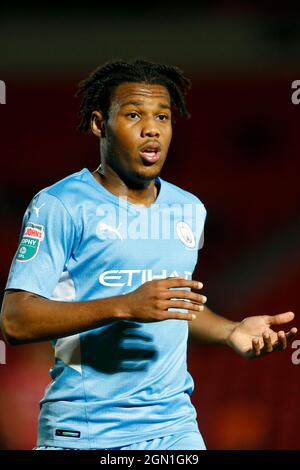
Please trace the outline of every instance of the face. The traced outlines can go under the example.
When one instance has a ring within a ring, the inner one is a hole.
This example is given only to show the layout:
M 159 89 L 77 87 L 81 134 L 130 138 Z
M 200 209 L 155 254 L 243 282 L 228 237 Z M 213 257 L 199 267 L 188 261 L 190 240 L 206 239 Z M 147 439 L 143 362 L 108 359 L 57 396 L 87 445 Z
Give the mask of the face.
M 137 184 L 142 184 L 155 178 L 160 172 L 166 158 L 172 135 L 171 112 L 171 102 L 168 90 L 163 85 L 138 83 L 123 83 L 115 89 L 112 98 L 107 121 L 103 121 L 102 113 L 94 112 L 94 132 L 97 125 L 100 138 L 101 158 L 108 165 L 122 178 Z

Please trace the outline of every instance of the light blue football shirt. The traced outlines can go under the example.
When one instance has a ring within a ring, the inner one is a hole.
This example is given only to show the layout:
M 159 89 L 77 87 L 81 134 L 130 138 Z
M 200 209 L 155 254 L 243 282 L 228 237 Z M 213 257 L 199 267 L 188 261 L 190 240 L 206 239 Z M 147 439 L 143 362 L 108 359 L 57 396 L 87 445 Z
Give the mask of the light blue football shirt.
M 150 207 L 136 205 L 114 195 L 100 184 L 88 169 L 77 172 L 40 191 L 30 203 L 24 216 L 18 249 L 11 266 L 6 289 L 23 289 L 50 299 L 72 302 L 93 300 L 131 292 L 147 281 L 179 275 L 191 279 L 203 240 L 203 232 L 206 213 L 205 207 L 197 197 L 158 177 L 156 181 L 160 189 L 157 199 Z M 171 319 L 157 322 L 143 322 L 113 319 L 100 327 L 54 341 L 55 363 L 50 372 L 52 379 L 40 404 L 38 445 L 58 446 L 73 448 L 104 448 L 124 445 L 181 432 L 198 430 L 196 411 L 190 399 L 195 384 L 187 369 L 187 353 L 188 321 Z

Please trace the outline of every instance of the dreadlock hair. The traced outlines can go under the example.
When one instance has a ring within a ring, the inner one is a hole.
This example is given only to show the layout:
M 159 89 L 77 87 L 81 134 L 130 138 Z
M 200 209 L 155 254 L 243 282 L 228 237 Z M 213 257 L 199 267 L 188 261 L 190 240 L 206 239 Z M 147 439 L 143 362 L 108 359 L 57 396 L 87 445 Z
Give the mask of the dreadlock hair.
M 158 84 L 166 87 L 169 92 L 171 100 L 171 104 L 174 110 L 178 111 L 180 116 L 188 118 L 190 115 L 186 108 L 185 97 L 188 90 L 191 86 L 191 81 L 183 75 L 183 73 L 178 67 L 150 62 L 140 58 L 136 58 L 127 62 L 120 60 L 110 60 L 103 65 L 98 67 L 85 79 L 80 82 L 75 97 L 83 96 L 79 111 L 80 121 L 78 129 L 83 132 L 89 132 L 92 113 L 94 110 L 102 111 L 105 120 L 108 118 L 108 113 L 113 90 L 119 85 L 123 83 L 135 83 Z

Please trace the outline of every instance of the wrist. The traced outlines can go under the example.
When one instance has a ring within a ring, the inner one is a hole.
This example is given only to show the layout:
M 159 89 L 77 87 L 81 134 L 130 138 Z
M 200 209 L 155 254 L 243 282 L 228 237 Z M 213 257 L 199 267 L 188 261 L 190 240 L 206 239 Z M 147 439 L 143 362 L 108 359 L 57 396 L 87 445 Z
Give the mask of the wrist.
M 236 328 L 238 326 L 239 322 L 230 321 L 226 327 L 226 329 L 224 337 L 223 344 L 227 346 L 232 347 L 231 340 L 231 336 L 233 332 Z
M 124 295 L 116 296 L 115 298 L 114 305 L 112 310 L 113 314 L 112 315 L 114 319 L 118 319 L 120 320 L 124 319 L 129 320 L 131 317 L 131 309 L 132 311 L 131 305 L 130 294 L 126 294 Z

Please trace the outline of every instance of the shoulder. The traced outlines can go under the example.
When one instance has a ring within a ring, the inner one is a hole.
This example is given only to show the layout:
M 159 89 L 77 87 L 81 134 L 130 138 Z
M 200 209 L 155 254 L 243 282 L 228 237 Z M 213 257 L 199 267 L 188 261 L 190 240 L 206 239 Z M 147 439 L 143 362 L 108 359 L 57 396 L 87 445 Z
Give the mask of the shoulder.
M 206 212 L 206 209 L 204 204 L 200 198 L 187 190 L 180 187 L 174 184 L 160 178 L 160 180 L 165 189 L 165 193 L 170 201 L 177 203 L 184 203 L 195 204 L 202 208 L 203 211 Z
M 86 185 L 86 177 L 88 170 L 84 168 L 80 171 L 73 173 L 69 175 L 49 186 L 40 191 L 56 197 L 59 199 L 64 199 L 74 193 L 83 189 Z
M 47 200 L 58 203 L 63 206 L 68 210 L 70 210 L 78 199 L 82 199 L 82 193 L 86 190 L 87 184 L 87 174 L 88 170 L 84 168 L 80 171 L 71 174 L 42 189 L 37 193 L 35 195 L 33 199 L 35 201 L 39 201 L 44 202 L 44 200 Z
M 88 185 L 87 168 L 69 175 L 51 185 L 40 190 L 33 196 L 25 212 L 23 222 L 29 221 L 42 224 L 54 226 L 61 225 L 66 226 L 70 224 L 77 228 L 80 224 L 80 215 L 76 209 L 81 206 L 79 203 L 86 199 L 84 192 Z

